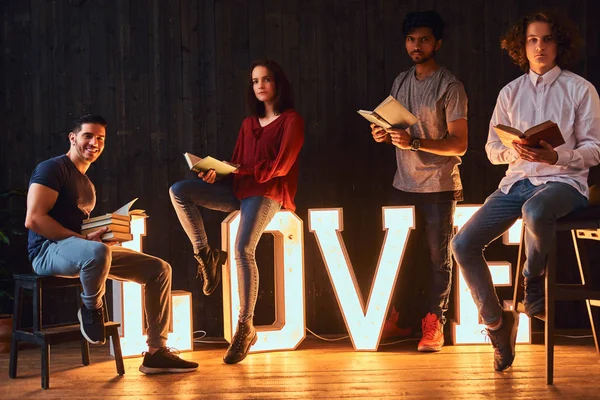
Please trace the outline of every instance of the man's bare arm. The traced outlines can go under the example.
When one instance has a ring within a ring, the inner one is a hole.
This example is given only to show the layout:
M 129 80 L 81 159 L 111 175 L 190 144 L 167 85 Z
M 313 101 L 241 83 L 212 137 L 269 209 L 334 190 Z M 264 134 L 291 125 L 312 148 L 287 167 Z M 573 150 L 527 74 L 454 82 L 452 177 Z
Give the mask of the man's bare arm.
M 58 197 L 58 192 L 44 185 L 33 183 L 29 189 L 27 197 L 27 210 L 25 223 L 25 227 L 35 232 L 48 239 L 56 241 L 62 240 L 73 236 L 86 239 L 87 237 L 68 229 L 63 226 L 48 214 L 50 210 L 54 207 Z

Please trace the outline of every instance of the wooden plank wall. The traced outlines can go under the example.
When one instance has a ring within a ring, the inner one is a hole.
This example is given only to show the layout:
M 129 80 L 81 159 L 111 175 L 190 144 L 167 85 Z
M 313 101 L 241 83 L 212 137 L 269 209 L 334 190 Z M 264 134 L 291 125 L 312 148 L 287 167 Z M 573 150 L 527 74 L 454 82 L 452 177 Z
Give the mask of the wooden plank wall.
M 231 154 L 245 110 L 243 97 L 250 61 L 264 56 L 280 61 L 295 88 L 297 109 L 306 120 L 306 141 L 301 157 L 302 165 L 297 214 L 306 221 L 308 208 L 344 207 L 344 230 L 343 236 L 364 295 L 366 299 L 381 246 L 381 206 L 385 205 L 394 170 L 393 149 L 372 142 L 367 124 L 354 110 L 373 107 L 388 94 L 394 77 L 412 64 L 404 51 L 401 24 L 407 11 L 437 9 L 449 25 L 438 59 L 464 82 L 469 98 L 469 150 L 463 159 L 462 172 L 466 203 L 481 203 L 495 188 L 505 169 L 491 166 L 484 153 L 488 122 L 500 88 L 521 73 L 499 47 L 499 37 L 522 13 L 553 6 L 576 21 L 588 45 L 575 71 L 600 86 L 598 30 L 594 20 L 600 9 L 596 0 L 561 1 L 399 0 L 122 0 L 1 0 L 0 5 L 1 41 L 0 84 L 2 125 L 0 188 L 26 187 L 30 173 L 38 162 L 67 151 L 66 137 L 72 118 L 87 111 L 102 114 L 110 121 L 105 153 L 89 173 L 98 188 L 98 212 L 109 212 L 135 197 L 150 216 L 145 251 L 170 261 L 174 271 L 174 287 L 193 291 L 195 325 L 213 336 L 222 334 L 221 299 L 203 297 L 194 275 L 195 267 L 187 240 L 171 206 L 167 190 L 171 184 L 190 175 L 181 156 L 185 151 L 227 159 Z M 313 234 L 305 223 L 307 326 L 318 332 L 344 332 L 343 323 Z M 268 239 L 258 247 L 262 273 L 258 323 L 272 321 L 273 297 L 269 243 Z M 207 226 L 213 245 L 219 245 L 221 213 L 207 213 Z

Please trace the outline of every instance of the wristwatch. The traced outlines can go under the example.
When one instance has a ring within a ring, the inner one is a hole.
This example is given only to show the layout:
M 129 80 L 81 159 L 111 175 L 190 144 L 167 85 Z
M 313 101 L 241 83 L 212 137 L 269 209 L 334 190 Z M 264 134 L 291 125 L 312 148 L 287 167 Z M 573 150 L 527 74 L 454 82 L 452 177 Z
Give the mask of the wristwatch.
M 412 138 L 409 143 L 410 147 L 411 147 L 411 151 L 416 151 L 420 149 L 421 143 L 419 139 L 417 138 Z

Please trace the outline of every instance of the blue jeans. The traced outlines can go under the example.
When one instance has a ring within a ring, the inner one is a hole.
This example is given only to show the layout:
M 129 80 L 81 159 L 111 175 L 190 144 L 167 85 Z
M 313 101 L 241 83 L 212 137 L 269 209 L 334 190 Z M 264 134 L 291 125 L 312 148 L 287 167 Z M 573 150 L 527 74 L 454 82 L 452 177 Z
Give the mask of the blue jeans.
M 415 298 L 419 294 L 414 292 L 418 285 L 414 280 L 418 273 L 412 264 L 418 259 L 417 254 L 420 249 L 421 238 L 425 239 L 427 247 L 428 264 L 430 280 L 427 290 L 427 311 L 436 315 L 441 322 L 445 323 L 445 313 L 448 308 L 451 286 L 452 268 L 453 264 L 450 249 L 450 243 L 453 232 L 453 218 L 456 205 L 456 201 L 448 201 L 439 203 L 428 203 L 414 204 L 415 210 L 415 228 L 410 235 L 406 255 L 403 261 L 403 266 L 400 271 L 396 291 L 396 308 L 400 314 L 399 326 L 410 326 L 413 319 L 422 318 L 424 310 L 418 304 L 414 304 Z M 392 194 L 392 204 L 397 205 L 414 205 L 401 201 L 395 200 Z
M 258 285 L 259 275 L 255 257 L 255 251 L 258 243 L 266 227 L 281 207 L 280 203 L 266 197 L 260 196 L 249 197 L 240 201 L 234 196 L 231 179 L 219 181 L 213 184 L 208 184 L 200 179 L 195 179 L 176 182 L 170 189 L 171 200 L 180 222 L 192 245 L 195 254 L 208 245 L 208 241 L 199 207 L 226 212 L 241 210 L 240 221 L 235 246 L 235 256 L 237 267 L 240 308 L 239 322 L 245 322 L 252 319 L 258 294 Z
M 39 275 L 48 276 L 79 277 L 83 288 L 82 301 L 86 308 L 93 310 L 102 307 L 102 298 L 105 293 L 106 279 L 135 282 L 144 286 L 145 314 L 148 325 L 147 330 L 147 345 L 158 348 L 166 345 L 171 316 L 171 289 L 172 275 L 170 265 L 162 259 L 117 246 L 108 246 L 100 242 L 86 240 L 75 237 L 71 237 L 66 239 L 55 242 L 48 240 L 43 243 L 40 252 L 32 261 L 34 271 Z
M 527 178 L 515 183 L 506 195 L 499 189 L 488 197 L 483 205 L 462 228 L 452 241 L 453 254 L 460 267 L 484 323 L 491 326 L 501 318 L 502 308 L 498 299 L 484 255 L 485 248 L 494 240 L 503 234 L 521 215 L 524 221 L 525 237 L 525 252 L 526 260 L 522 274 L 527 278 L 543 275 L 548 251 L 555 234 L 555 224 L 557 219 L 587 205 L 587 198 L 570 185 L 558 182 L 550 182 L 537 186 L 533 185 Z

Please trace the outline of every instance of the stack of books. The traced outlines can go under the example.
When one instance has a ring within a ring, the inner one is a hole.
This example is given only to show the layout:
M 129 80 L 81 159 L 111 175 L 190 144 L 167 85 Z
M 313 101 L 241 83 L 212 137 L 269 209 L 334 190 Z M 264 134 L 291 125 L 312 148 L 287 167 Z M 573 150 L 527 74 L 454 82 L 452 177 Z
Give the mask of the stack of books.
M 89 218 L 82 221 L 81 234 L 86 235 L 92 233 L 104 227 L 108 227 L 108 229 L 101 237 L 102 242 L 116 242 L 120 243 L 133 240 L 133 236 L 131 233 L 131 214 L 144 215 L 144 210 L 134 210 L 130 211 L 131 206 L 138 199 L 136 198 L 114 212 L 100 216 Z
M 108 231 L 101 236 L 101 241 L 109 241 L 124 242 L 133 240 L 133 236 L 131 233 L 130 222 L 131 220 L 129 215 L 121 215 L 113 213 L 87 219 L 82 222 L 81 234 L 86 235 L 104 227 L 108 227 Z

